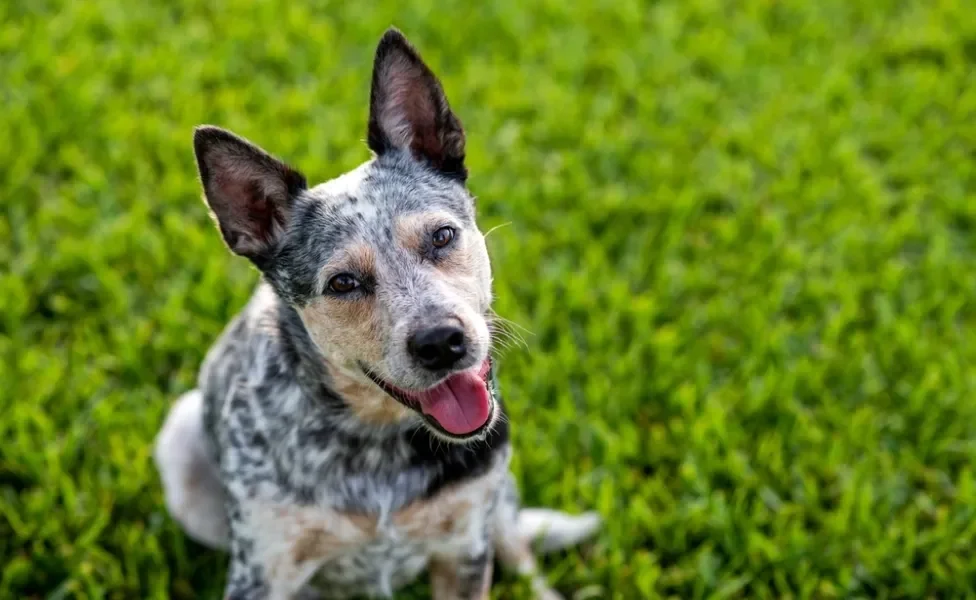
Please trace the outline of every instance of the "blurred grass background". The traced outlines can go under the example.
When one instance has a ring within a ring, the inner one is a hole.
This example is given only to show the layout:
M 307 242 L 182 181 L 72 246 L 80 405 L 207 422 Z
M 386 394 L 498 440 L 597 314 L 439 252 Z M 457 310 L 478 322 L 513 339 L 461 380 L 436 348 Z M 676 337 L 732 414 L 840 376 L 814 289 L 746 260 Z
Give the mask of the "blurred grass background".
M 962 0 L 773 2 L 768 0 L 457 2 L 303 3 L 5 0 L 0 15 L 0 598 L 218 598 L 226 559 L 189 543 L 165 514 L 148 447 L 172 399 L 193 385 L 202 355 L 252 291 L 256 273 L 224 249 L 200 202 L 190 143 L 194 124 L 227 126 L 293 163 L 318 182 L 363 162 L 369 71 L 374 43 L 389 24 L 400 26 L 439 74 L 468 131 L 470 165 L 484 229 L 507 223 L 488 237 L 495 268 L 499 313 L 529 329 L 528 348 L 507 353 L 500 376 L 515 421 L 516 469 L 528 503 L 602 511 L 608 527 L 595 544 L 545 562 L 557 588 L 575 598 L 942 598 L 974 596 L 976 513 L 976 333 L 976 239 L 976 24 L 971 3 Z M 500 575 L 493 598 L 527 597 L 521 583 Z M 423 597 L 423 582 L 401 596 Z

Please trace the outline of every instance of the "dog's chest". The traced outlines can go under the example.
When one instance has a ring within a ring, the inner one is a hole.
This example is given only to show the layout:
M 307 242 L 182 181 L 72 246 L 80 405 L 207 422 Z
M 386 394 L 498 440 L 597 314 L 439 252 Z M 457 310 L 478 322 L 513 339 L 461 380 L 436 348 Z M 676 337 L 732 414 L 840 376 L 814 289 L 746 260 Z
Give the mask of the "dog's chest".
M 417 577 L 426 567 L 431 556 L 437 555 L 450 557 L 488 546 L 488 532 L 507 468 L 500 464 L 484 475 L 449 487 L 428 498 L 417 499 L 396 510 L 367 514 L 333 508 L 325 505 L 303 506 L 275 503 L 249 503 L 249 523 L 254 530 L 258 552 L 268 552 L 266 564 L 278 565 L 282 572 L 305 573 L 310 577 L 308 591 L 315 597 L 342 598 L 354 596 L 388 596 Z

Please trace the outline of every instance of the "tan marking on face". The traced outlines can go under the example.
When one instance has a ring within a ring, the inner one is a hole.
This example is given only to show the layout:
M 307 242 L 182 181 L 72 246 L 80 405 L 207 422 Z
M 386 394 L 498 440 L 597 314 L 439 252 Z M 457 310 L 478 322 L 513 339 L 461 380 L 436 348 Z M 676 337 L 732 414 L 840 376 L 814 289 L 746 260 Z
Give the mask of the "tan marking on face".
M 436 276 L 464 302 L 468 307 L 477 312 L 487 307 L 490 290 L 490 270 L 489 259 L 482 234 L 477 229 L 456 232 L 457 238 L 452 242 L 453 247 L 443 253 L 442 257 L 437 263 Z M 422 213 L 405 216 L 397 221 L 395 231 L 396 242 L 409 251 L 420 252 L 429 244 L 429 237 L 440 225 L 454 222 L 446 214 L 434 213 Z
M 322 295 L 298 310 L 310 335 L 325 355 L 340 362 L 353 361 L 357 359 L 375 363 L 382 355 L 382 342 L 380 336 L 380 326 L 374 304 L 370 298 L 340 299 Z
M 477 232 L 466 232 L 467 236 L 462 234 L 461 239 L 455 241 L 456 246 L 452 251 L 447 253 L 438 264 L 438 268 L 452 277 L 463 281 L 474 280 L 478 277 L 481 271 L 481 260 L 477 252 L 476 241 Z
M 489 260 L 483 237 L 477 230 L 465 231 L 460 240 L 455 241 L 456 247 L 438 263 L 438 272 L 445 283 L 472 312 L 471 319 L 484 311 L 490 303 L 490 273 Z
M 336 364 L 354 366 L 358 360 L 368 364 L 375 364 L 383 358 L 383 339 L 379 316 L 373 297 L 336 298 L 326 294 L 315 299 L 298 310 L 311 337 L 328 359 L 326 366 L 335 388 L 357 416 L 368 422 L 378 424 L 395 422 L 408 417 L 411 412 L 373 384 L 346 375 Z M 359 276 L 372 275 L 375 267 L 375 256 L 369 246 L 359 245 L 347 249 L 323 268 L 323 287 L 328 285 L 328 280 L 335 275 L 347 271 Z
M 413 411 L 391 397 L 372 382 L 365 382 L 357 380 L 343 373 L 332 364 L 327 362 L 326 367 L 331 377 L 333 389 L 338 392 L 355 416 L 365 423 L 376 425 L 385 425 L 398 423 L 416 415 Z
M 376 266 L 376 257 L 373 249 L 367 244 L 357 243 L 349 246 L 338 252 L 321 270 L 321 275 L 323 287 L 328 283 L 328 279 L 340 273 L 349 272 L 357 276 L 367 276 L 374 273 Z
M 419 213 L 405 216 L 397 220 L 395 227 L 395 242 L 409 251 L 420 252 L 426 245 L 428 241 L 427 237 L 431 232 L 431 226 L 444 220 L 440 215 L 429 213 Z

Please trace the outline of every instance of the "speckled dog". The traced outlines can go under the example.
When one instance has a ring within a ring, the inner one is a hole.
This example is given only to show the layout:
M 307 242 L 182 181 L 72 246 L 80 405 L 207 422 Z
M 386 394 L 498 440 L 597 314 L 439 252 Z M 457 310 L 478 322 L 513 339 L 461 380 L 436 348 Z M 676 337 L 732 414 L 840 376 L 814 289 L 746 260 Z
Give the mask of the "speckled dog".
M 474 200 L 465 187 L 464 133 L 436 78 L 401 34 L 392 29 L 381 38 L 374 59 L 367 144 L 376 156 L 350 173 L 310 189 L 301 174 L 238 136 L 208 125 L 195 130 L 194 145 L 206 201 L 229 249 L 253 262 L 264 276 L 251 301 L 226 329 L 203 363 L 198 388 L 178 399 L 156 440 L 155 453 L 169 511 L 193 539 L 231 552 L 225 597 L 236 600 L 320 597 L 389 596 L 428 568 L 436 600 L 486 598 L 494 559 L 529 577 L 539 597 L 558 598 L 538 572 L 530 546 L 536 541 L 543 550 L 572 546 L 598 530 L 599 518 L 591 513 L 575 516 L 544 509 L 518 509 L 516 486 L 509 472 L 509 431 L 492 369 L 491 273 L 484 237 L 475 224 Z

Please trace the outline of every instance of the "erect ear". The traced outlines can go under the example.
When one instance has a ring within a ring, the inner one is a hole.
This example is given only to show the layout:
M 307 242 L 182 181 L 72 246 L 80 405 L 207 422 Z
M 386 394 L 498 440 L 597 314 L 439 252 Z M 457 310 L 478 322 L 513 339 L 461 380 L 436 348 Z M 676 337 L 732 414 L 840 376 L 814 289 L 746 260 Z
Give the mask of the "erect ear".
M 200 126 L 194 132 L 194 148 L 205 197 L 226 243 L 234 253 L 247 257 L 258 263 L 269 254 L 280 238 L 288 222 L 294 197 L 307 187 L 302 175 L 246 140 L 218 127 Z
M 377 47 L 373 66 L 368 133 L 368 145 L 378 156 L 393 149 L 409 149 L 416 158 L 426 161 L 434 168 L 445 174 L 462 180 L 466 179 L 465 156 L 465 137 L 461 123 L 451 110 L 440 82 L 402 34 L 394 28 L 390 28 L 382 37 Z

